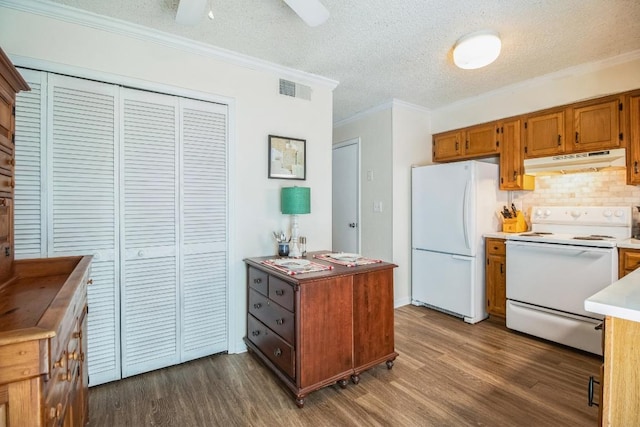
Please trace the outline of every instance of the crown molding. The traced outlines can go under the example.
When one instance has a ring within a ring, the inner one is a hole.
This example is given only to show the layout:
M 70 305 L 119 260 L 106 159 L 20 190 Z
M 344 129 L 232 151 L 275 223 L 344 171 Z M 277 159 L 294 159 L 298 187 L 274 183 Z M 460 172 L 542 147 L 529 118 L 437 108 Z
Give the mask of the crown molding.
M 158 44 L 190 53 L 211 57 L 218 60 L 246 68 L 269 73 L 301 83 L 312 85 L 319 85 L 334 90 L 340 82 L 317 75 L 290 68 L 197 41 L 110 17 L 105 16 L 45 0 L 0 0 L 0 7 L 3 7 L 83 26 Z

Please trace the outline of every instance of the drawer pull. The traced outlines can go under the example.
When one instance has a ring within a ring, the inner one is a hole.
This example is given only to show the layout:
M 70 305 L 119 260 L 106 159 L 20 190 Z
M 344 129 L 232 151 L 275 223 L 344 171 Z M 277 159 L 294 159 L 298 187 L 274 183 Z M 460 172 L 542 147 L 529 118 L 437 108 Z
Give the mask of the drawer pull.
M 593 400 L 594 394 L 594 383 L 599 385 L 600 383 L 601 382 L 596 381 L 594 377 L 590 376 L 588 387 L 588 406 L 599 406 L 599 404 L 594 402 Z
M 67 369 L 66 373 L 60 374 L 59 378 L 60 378 L 61 381 L 70 381 L 71 379 L 71 374 L 69 370 Z
M 67 360 L 78 360 L 79 358 L 78 352 L 77 351 L 73 351 L 73 352 L 68 354 L 67 358 L 69 359 Z
M 54 362 L 53 367 L 56 368 L 61 368 L 65 366 L 66 354 L 64 351 L 61 357 L 58 361 Z
M 282 350 L 280 348 L 276 348 L 273 353 L 275 357 L 280 357 L 282 354 Z
M 260 303 L 255 303 L 254 306 L 255 309 L 260 309 L 262 306 L 262 304 Z
M 79 332 L 74 332 L 73 334 L 73 338 L 77 339 L 81 339 L 82 337 L 82 331 L 77 331 Z
M 593 328 L 596 330 L 602 330 L 603 328 L 603 322 L 600 323 L 596 326 Z
M 253 332 L 252 330 L 252 335 L 254 336 L 258 336 L 260 335 L 260 331 L 258 330 L 254 330 Z
M 278 325 L 282 325 L 284 323 L 284 319 L 282 318 L 278 319 L 276 321 L 277 326 Z
M 261 278 L 257 278 L 253 280 L 254 284 L 260 284 L 262 282 Z
M 56 409 L 55 407 L 51 407 L 49 411 L 49 419 L 52 420 L 56 419 Z
M 87 280 L 87 284 L 89 285 L 93 284 L 93 279 L 91 278 Z
M 279 296 L 283 296 L 285 292 L 284 289 L 279 289 L 275 291 L 276 295 Z

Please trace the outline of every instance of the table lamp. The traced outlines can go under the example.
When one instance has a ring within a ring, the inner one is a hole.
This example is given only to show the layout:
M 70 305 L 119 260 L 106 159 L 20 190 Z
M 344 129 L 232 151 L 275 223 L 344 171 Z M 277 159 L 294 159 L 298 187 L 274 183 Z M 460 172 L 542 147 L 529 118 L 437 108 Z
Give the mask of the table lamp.
M 300 258 L 301 254 L 298 242 L 298 215 L 310 213 L 310 187 L 296 187 L 285 187 L 281 189 L 281 213 L 292 215 L 291 222 L 291 236 L 292 246 L 288 257 Z

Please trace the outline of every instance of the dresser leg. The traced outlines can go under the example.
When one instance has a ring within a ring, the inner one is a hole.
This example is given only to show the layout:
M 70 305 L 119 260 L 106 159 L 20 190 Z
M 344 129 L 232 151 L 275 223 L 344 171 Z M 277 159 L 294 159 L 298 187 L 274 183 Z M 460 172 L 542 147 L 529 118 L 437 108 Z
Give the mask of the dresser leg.
M 357 385 L 359 383 L 360 379 L 360 378 L 359 374 L 353 374 L 355 375 L 351 375 L 351 381 L 355 384 Z
M 387 362 L 386 360 L 386 365 L 389 370 L 393 368 L 394 364 L 394 360 L 388 360 Z
M 342 380 L 338 380 L 337 383 L 342 389 L 345 389 L 347 386 L 347 380 L 345 379 L 340 379 Z
M 296 405 L 300 408 L 303 408 L 304 406 L 305 398 L 303 397 L 297 397 L 295 401 Z

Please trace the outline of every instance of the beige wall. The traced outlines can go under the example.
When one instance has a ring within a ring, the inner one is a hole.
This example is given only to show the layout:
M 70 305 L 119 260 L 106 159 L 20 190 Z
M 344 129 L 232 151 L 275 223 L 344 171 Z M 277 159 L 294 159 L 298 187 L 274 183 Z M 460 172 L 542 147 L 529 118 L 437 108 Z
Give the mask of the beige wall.
M 231 177 L 231 255 L 230 259 L 231 299 L 230 323 L 231 333 L 230 352 L 245 349 L 241 339 L 245 332 L 245 269 L 242 258 L 276 253 L 271 231 L 289 228 L 289 217 L 280 214 L 279 191 L 282 186 L 302 185 L 311 187 L 311 214 L 300 216 L 300 229 L 308 238 L 308 251 L 331 247 L 331 185 L 331 170 L 332 88 L 318 84 L 312 86 L 312 102 L 278 95 L 279 75 L 224 62 L 208 55 L 195 53 L 139 38 L 0 7 L 0 45 L 10 56 L 45 61 L 52 65 L 108 74 L 116 79 L 141 81 L 147 84 L 159 84 L 231 99 L 234 106 L 230 155 L 233 166 Z M 307 140 L 307 181 L 267 180 L 267 138 L 269 134 L 288 136 Z
M 393 107 L 393 237 L 393 262 L 398 265 L 395 274 L 395 301 L 397 307 L 411 303 L 411 166 L 431 163 L 432 152 L 431 147 L 429 112 L 423 109 L 418 109 L 396 102 Z
M 432 129 L 435 133 L 481 123 L 578 101 L 633 89 L 640 88 L 640 50 L 628 54 L 595 63 L 580 66 L 532 79 L 479 96 L 436 109 L 432 111 Z
M 392 211 L 393 197 L 392 193 L 393 175 L 391 159 L 392 155 L 392 131 L 391 108 L 386 108 L 368 115 L 360 119 L 333 129 L 333 142 L 338 143 L 355 138 L 360 138 L 361 161 L 361 188 L 360 192 L 361 202 L 361 220 L 360 224 L 361 242 L 361 254 L 390 261 L 393 257 L 392 238 Z M 382 202 L 382 212 L 373 212 L 373 202 Z M 366 177 L 369 170 L 373 175 L 373 179 L 369 182 Z
M 394 101 L 381 108 L 361 115 L 356 119 L 334 128 L 334 144 L 353 138 L 361 137 L 362 225 L 362 254 L 391 261 L 398 265 L 394 272 L 394 298 L 396 306 L 407 305 L 411 299 L 411 165 L 429 163 L 431 159 L 430 124 L 428 110 L 398 101 Z M 383 213 L 373 213 L 373 201 L 383 200 Z M 367 170 L 373 171 L 375 178 L 371 181 L 367 181 Z

